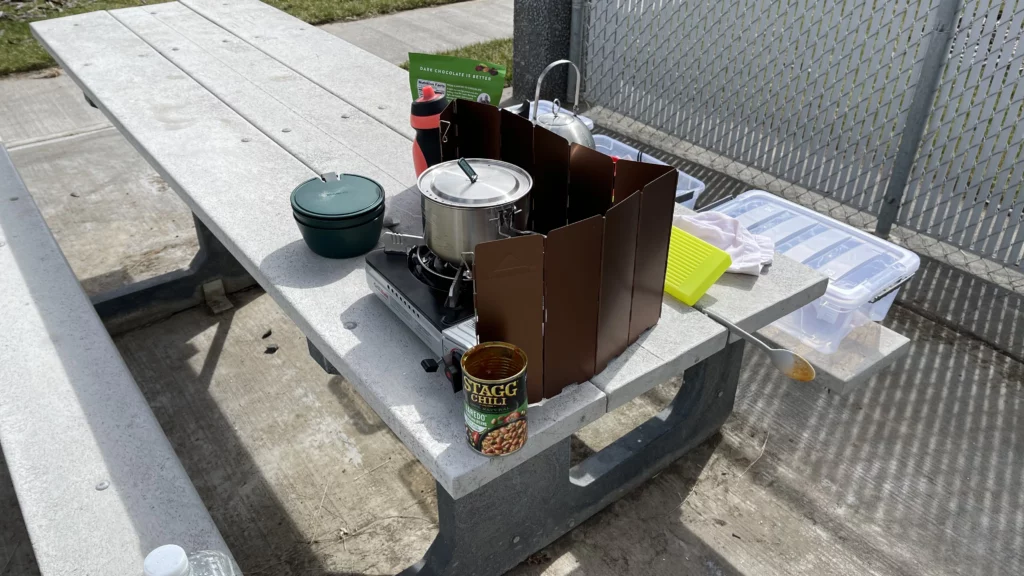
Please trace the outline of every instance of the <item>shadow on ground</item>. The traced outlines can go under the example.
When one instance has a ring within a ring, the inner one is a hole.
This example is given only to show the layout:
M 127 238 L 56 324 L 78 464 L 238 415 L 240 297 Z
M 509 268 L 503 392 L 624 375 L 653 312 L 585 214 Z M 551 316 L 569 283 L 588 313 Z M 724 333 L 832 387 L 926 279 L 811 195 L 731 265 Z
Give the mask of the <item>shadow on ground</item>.
M 1024 493 L 1019 490 L 1024 472 L 1024 444 L 1021 433 L 1024 416 L 1024 366 L 996 351 L 897 306 L 885 324 L 913 340 L 908 358 L 871 380 L 864 388 L 843 398 L 816 387 L 803 387 L 780 379 L 762 358 L 747 355 L 735 417 L 725 426 L 724 458 L 740 450 L 745 434 L 770 435 L 768 448 L 751 472 L 752 481 L 783 506 L 796 511 L 875 571 L 897 574 L 1018 574 L 1024 572 Z
M 343 378 L 326 376 L 307 355 L 304 337 L 265 295 L 252 291 L 234 295 L 236 309 L 215 317 L 197 308 L 161 323 L 117 338 L 117 343 L 198 490 L 246 574 L 317 575 L 392 574 L 417 561 L 436 534 L 436 503 L 433 480 Z M 714 448 L 712 443 L 672 468 L 686 469 L 693 479 Z M 699 552 L 725 574 L 737 574 L 724 559 L 707 549 Z M 532 567 L 543 569 L 552 563 L 543 554 L 531 559 Z M 700 540 L 688 535 L 691 550 L 698 551 Z M 676 520 L 676 533 L 687 534 Z
M 1011 574 L 1024 572 L 1024 496 L 1022 492 L 1024 367 L 1008 357 L 901 308 L 894 308 L 887 325 L 914 340 L 908 358 L 847 397 L 784 379 L 754 349 L 746 353 L 735 412 L 718 435 L 512 571 L 515 576 L 662 574 L 782 575 L 787 574 Z M 437 531 L 433 480 L 343 379 L 327 376 L 307 356 L 304 338 L 267 296 L 256 290 L 233 296 L 236 309 L 216 317 L 199 308 L 117 338 L 118 346 L 196 486 L 246 574 L 305 575 L 392 574 L 418 559 Z M 575 461 L 604 446 L 667 403 L 679 384 L 674 380 L 582 430 L 573 443 Z M 5 521 L 0 561 L 31 571 L 22 531 Z M 0 502 L 12 501 L 6 477 L 0 484 Z
M 930 257 L 922 256 L 919 272 L 905 287 L 898 296 L 900 303 L 917 313 L 960 332 L 981 340 L 1019 362 L 1024 362 L 1024 298 L 1021 294 L 942 263 Z
M 410 456 L 342 379 L 325 374 L 307 355 L 305 339 L 263 292 L 254 290 L 232 296 L 237 308 L 215 317 L 198 308 L 117 338 L 118 346 L 233 553 L 246 575 L 381 574 L 415 560 L 431 536 L 436 518 L 424 516 L 424 502 L 433 503 L 432 478 L 421 468 L 408 472 Z
M 0 452 L 0 576 L 38 576 L 40 572 L 34 556 L 28 534 L 17 502 L 17 498 L 6 465 L 2 452 Z
M 551 568 L 521 566 L 515 574 L 730 574 L 716 563 L 716 555 L 743 574 L 1018 574 L 1024 572 L 1024 495 L 1019 489 L 1024 473 L 1024 444 L 1021 439 L 1024 393 L 1024 367 L 1007 356 L 901 308 L 893 308 L 887 326 L 912 338 L 913 347 L 905 361 L 872 379 L 863 389 L 844 397 L 817 386 L 798 385 L 780 376 L 762 355 L 750 348 L 745 356 L 736 408 L 715 446 L 705 445 L 544 551 Z M 594 450 L 609 443 L 608 430 L 650 414 L 651 408 L 638 409 L 634 403 L 598 422 L 582 430 L 579 442 Z M 664 386 L 647 398 L 653 406 L 670 396 L 672 389 Z

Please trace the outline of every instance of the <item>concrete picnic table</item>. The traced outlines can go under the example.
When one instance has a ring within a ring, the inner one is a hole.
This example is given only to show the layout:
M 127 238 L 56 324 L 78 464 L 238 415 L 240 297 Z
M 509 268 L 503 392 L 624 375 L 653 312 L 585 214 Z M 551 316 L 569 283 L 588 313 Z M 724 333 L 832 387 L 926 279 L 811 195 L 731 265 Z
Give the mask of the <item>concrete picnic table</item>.
M 384 185 L 389 213 L 401 220 L 399 232 L 420 233 L 419 199 L 411 157 L 410 96 L 406 71 L 256 0 L 186 0 L 179 2 L 84 14 L 34 23 L 32 31 L 80 87 L 190 207 L 212 253 L 231 255 L 277 302 L 325 359 L 345 377 L 437 481 L 440 532 L 422 561 L 408 570 L 410 574 L 495 574 L 503 572 L 637 486 L 718 430 L 732 409 L 744 343 L 698 311 L 666 297 L 660 322 L 589 382 L 580 382 L 531 409 L 529 439 L 521 451 L 497 460 L 474 453 L 465 441 L 461 398 L 440 373 L 425 373 L 419 362 L 432 353 L 368 288 L 363 259 L 329 260 L 313 255 L 304 244 L 290 212 L 289 193 L 298 183 L 328 171 L 362 174 Z M 824 294 L 826 278 L 781 256 L 762 277 L 725 276 L 697 303 L 753 332 Z M 684 384 L 666 410 L 583 462 L 570 467 L 570 435 L 659 384 L 684 373 Z

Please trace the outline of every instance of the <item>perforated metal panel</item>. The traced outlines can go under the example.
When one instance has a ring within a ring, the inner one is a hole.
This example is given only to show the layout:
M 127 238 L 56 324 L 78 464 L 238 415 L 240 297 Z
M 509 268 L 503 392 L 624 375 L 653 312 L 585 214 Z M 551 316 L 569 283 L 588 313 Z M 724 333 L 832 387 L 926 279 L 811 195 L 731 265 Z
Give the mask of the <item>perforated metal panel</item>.
M 1024 112 L 1024 44 L 1024 3 L 989 0 L 972 0 L 964 5 L 922 143 L 915 162 L 899 219 L 900 224 L 1001 262 L 1020 267 L 1024 254 L 1024 126 L 1018 126 Z

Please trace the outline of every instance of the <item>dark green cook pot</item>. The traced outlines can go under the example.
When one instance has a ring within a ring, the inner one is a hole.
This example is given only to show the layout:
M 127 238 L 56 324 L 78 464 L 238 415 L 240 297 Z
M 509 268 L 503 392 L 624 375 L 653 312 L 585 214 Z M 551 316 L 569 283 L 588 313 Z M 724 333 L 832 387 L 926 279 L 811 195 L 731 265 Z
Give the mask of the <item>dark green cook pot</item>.
M 358 175 L 328 173 L 300 184 L 291 194 L 291 203 L 293 214 L 305 242 L 312 251 L 319 255 L 330 258 L 349 258 L 364 254 L 375 247 L 382 231 L 385 207 L 383 189 L 377 182 Z

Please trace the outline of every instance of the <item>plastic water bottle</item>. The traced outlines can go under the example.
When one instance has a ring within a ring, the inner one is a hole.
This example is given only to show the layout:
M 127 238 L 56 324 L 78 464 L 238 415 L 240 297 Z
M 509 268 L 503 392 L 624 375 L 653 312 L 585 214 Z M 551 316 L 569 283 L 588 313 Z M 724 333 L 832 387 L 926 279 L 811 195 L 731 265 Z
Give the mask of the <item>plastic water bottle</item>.
M 411 126 L 415 129 L 416 135 L 413 142 L 413 154 L 415 173 L 417 177 L 427 168 L 441 162 L 441 144 L 440 115 L 446 107 L 448 102 L 444 94 L 436 93 L 433 86 L 427 85 L 422 88 L 422 96 L 414 101 L 411 106 Z
M 201 551 L 188 555 L 182 547 L 173 544 L 161 546 L 151 551 L 144 561 L 144 576 L 242 576 L 241 571 L 230 557 L 220 551 Z

